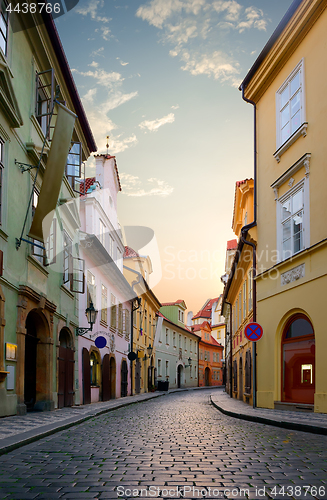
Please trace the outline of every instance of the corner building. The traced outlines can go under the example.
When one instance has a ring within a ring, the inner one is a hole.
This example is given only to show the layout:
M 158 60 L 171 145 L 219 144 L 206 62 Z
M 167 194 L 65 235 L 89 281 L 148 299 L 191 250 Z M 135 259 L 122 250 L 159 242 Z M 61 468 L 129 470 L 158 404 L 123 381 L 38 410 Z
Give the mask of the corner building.
M 257 109 L 257 149 L 258 153 L 257 182 L 258 209 L 257 224 L 258 237 L 257 252 L 257 320 L 263 327 L 264 335 L 257 346 L 257 406 L 265 408 L 305 409 L 327 414 L 327 381 L 326 360 L 327 344 L 325 315 L 327 278 L 327 200 L 325 192 L 326 164 L 325 120 L 327 111 L 327 68 L 324 64 L 327 26 L 327 1 L 315 0 L 295 0 L 291 6 L 242 83 L 245 98 L 252 100 Z

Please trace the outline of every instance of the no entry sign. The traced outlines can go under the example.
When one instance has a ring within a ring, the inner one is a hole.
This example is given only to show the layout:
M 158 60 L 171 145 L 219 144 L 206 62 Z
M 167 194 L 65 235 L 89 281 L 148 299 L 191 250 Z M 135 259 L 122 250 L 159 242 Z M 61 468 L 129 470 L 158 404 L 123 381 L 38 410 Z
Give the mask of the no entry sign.
M 252 322 L 247 325 L 244 330 L 244 334 L 247 339 L 253 342 L 256 342 L 262 338 L 263 334 L 263 329 L 261 325 L 257 323 Z

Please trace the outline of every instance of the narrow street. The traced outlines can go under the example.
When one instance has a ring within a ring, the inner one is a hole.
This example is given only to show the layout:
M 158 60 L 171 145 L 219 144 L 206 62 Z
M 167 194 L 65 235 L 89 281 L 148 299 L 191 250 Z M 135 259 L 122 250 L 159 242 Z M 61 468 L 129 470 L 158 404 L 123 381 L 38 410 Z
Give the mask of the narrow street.
M 207 390 L 174 393 L 157 399 L 119 409 L 0 457 L 0 499 L 37 500 L 73 499 L 162 498 L 275 498 L 322 499 L 327 498 L 327 437 L 272 427 L 239 420 L 224 415 L 208 403 L 212 391 Z

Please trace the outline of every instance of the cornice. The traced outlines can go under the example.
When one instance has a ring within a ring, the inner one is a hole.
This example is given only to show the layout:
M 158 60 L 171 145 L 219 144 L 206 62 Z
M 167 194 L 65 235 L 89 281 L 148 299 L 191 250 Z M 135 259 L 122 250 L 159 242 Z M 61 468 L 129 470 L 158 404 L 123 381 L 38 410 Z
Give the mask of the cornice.
M 327 6 L 327 0 L 308 0 L 302 2 L 296 12 L 290 20 L 282 33 L 278 38 L 253 76 L 245 89 L 245 97 L 257 103 L 264 93 L 303 40 Z

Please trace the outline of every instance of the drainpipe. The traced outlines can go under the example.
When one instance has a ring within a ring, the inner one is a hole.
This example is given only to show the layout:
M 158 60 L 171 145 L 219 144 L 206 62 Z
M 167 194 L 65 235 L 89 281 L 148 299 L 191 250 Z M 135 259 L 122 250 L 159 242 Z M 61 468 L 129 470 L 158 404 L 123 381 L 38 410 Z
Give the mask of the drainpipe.
M 133 328 L 134 330 L 133 323 L 134 323 L 133 318 L 133 313 L 140 308 L 140 303 L 137 308 L 133 309 L 133 299 L 132 298 L 131 317 L 131 352 L 133 352 Z M 138 280 L 132 285 L 132 289 L 134 292 L 134 286 L 135 286 L 141 282 L 142 275 L 134 270 L 126 266 L 122 267 L 138 275 Z M 130 360 L 130 364 L 131 384 L 131 395 L 133 395 L 133 360 Z
M 253 322 L 256 322 L 256 283 L 255 279 L 256 275 L 256 246 L 254 243 L 247 241 L 246 237 L 249 230 L 257 225 L 257 110 L 255 102 L 245 97 L 244 93 L 245 87 L 243 82 L 241 86 L 242 95 L 242 99 L 253 106 L 254 112 L 254 218 L 253 222 L 242 227 L 241 232 L 241 236 L 243 243 L 252 247 L 253 251 L 253 273 L 252 277 L 253 283 L 252 287 L 253 293 Z M 253 408 L 256 408 L 257 375 L 256 342 L 253 342 L 252 350 L 253 354 Z
M 229 302 L 225 300 L 225 303 L 229 305 L 230 313 L 230 375 L 230 397 L 233 398 L 233 391 L 232 387 L 233 377 L 232 356 L 232 333 L 233 335 L 232 327 L 233 323 L 232 322 L 232 304 Z

